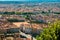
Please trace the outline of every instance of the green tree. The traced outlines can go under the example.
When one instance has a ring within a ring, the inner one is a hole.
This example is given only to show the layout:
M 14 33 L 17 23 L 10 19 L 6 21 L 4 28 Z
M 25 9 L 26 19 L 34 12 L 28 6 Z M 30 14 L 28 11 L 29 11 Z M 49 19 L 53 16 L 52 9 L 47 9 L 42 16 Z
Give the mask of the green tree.
M 44 28 L 40 35 L 35 38 L 38 40 L 60 40 L 60 21 L 55 21 L 57 22 L 51 23 L 48 25 L 48 28 Z

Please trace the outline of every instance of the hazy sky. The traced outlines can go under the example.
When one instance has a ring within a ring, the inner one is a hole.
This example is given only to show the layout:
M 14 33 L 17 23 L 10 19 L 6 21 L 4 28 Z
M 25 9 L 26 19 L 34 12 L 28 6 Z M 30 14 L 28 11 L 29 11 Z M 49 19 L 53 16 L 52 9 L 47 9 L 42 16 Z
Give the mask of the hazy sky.
M 1 1 L 41 1 L 39 0 L 0 0 Z M 46 1 L 60 1 L 58 0 L 43 0 Z

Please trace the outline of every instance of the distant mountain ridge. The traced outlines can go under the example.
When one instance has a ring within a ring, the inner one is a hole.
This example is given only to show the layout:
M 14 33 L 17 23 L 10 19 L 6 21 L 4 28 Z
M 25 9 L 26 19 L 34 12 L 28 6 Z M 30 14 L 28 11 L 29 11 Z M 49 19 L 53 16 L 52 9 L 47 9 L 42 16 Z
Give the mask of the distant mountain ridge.
M 35 2 L 37 1 L 0 1 L 0 4 L 17 4 L 28 3 L 41 3 L 39 1 Z
M 28 3 L 36 3 L 47 2 L 60 2 L 60 1 L 45 1 L 42 0 L 38 1 L 0 1 L 0 4 L 17 4 Z

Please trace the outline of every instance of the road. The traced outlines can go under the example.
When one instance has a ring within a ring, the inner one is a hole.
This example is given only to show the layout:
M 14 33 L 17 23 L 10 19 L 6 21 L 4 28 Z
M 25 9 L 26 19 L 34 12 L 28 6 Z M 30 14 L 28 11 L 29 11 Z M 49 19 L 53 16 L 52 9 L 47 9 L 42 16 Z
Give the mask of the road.
M 26 34 L 20 31 L 20 35 L 27 37 L 25 38 L 30 38 L 30 40 L 32 36 L 28 34 Z M 35 40 L 37 39 L 33 37 L 33 40 Z

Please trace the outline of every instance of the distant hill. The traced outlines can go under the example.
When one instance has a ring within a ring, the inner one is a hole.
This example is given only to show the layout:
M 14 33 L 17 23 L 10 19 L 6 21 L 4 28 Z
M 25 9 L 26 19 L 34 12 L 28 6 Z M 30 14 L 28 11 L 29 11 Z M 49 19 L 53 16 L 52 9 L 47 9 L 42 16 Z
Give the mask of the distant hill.
M 30 3 L 40 3 L 40 1 L 0 1 L 0 4 L 19 4 Z
M 50 0 L 51 1 L 47 0 L 38 0 L 40 1 L 36 0 L 34 1 L 0 1 L 0 4 L 18 4 L 29 3 L 36 3 L 47 2 L 60 2 L 60 0 L 54 0 L 56 1 L 52 0 L 54 1 Z

